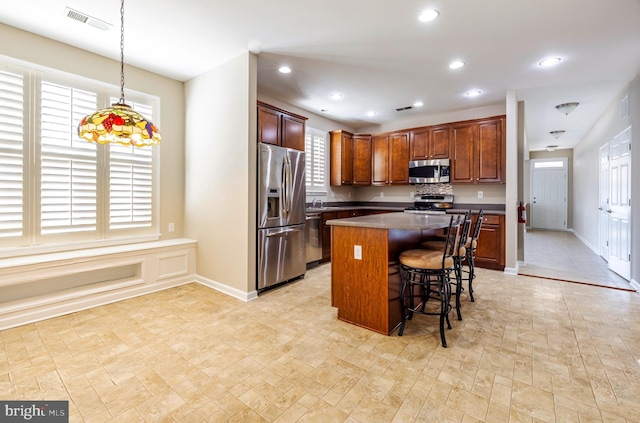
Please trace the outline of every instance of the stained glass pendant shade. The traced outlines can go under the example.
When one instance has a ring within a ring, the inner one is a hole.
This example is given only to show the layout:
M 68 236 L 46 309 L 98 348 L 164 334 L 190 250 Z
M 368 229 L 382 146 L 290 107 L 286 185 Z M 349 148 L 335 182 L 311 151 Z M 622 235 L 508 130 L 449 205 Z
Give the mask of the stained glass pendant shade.
M 154 146 L 160 143 L 161 136 L 157 127 L 150 121 L 132 109 L 124 100 L 124 0 L 121 0 L 121 71 L 120 100 L 111 107 L 99 110 L 83 118 L 78 127 L 78 135 L 85 140 L 102 144 L 115 143 L 137 147 Z

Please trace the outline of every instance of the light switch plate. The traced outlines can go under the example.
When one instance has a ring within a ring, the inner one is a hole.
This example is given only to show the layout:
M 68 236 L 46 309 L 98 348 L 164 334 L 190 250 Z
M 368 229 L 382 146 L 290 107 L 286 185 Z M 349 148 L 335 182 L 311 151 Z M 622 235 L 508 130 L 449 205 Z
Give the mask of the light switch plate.
M 483 191 L 478 191 L 478 198 L 483 198 Z
M 362 260 L 362 246 L 358 245 L 354 245 L 354 259 L 358 260 Z

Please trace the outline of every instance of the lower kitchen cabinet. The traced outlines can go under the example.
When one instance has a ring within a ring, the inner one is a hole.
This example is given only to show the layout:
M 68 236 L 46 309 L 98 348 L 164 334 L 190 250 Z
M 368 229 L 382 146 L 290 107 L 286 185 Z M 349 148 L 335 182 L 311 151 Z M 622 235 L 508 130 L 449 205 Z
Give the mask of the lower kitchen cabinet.
M 330 260 L 331 256 L 331 226 L 327 225 L 326 222 L 327 220 L 336 219 L 337 217 L 337 212 L 323 212 L 322 215 L 322 257 L 321 262 L 325 262 Z
M 478 245 L 475 256 L 475 264 L 477 267 L 486 268 L 497 270 L 504 270 L 506 261 L 505 258 L 505 217 L 502 215 L 490 215 L 484 214 L 480 234 L 478 240 Z M 473 224 L 474 226 L 478 215 L 473 215 Z

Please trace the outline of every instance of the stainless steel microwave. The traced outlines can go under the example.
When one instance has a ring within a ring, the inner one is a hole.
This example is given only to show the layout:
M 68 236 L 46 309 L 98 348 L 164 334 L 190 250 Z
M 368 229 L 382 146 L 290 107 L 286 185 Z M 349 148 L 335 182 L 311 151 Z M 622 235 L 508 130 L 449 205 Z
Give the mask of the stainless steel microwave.
M 445 183 L 450 181 L 450 159 L 439 159 L 435 160 L 427 160 L 409 161 L 409 182 L 413 184 Z

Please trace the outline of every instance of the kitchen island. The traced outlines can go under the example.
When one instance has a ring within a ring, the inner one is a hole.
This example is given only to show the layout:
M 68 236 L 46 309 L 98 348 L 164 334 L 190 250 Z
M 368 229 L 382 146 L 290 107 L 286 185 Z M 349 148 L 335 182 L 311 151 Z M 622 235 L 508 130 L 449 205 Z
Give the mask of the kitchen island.
M 387 335 L 391 334 L 401 322 L 401 310 L 399 300 L 401 282 L 398 258 L 401 252 L 416 247 L 426 238 L 435 233 L 440 232 L 449 225 L 451 215 L 413 214 L 400 212 L 331 220 L 326 223 L 331 225 L 331 281 L 332 285 L 331 298 L 332 306 L 338 308 L 338 319 Z

